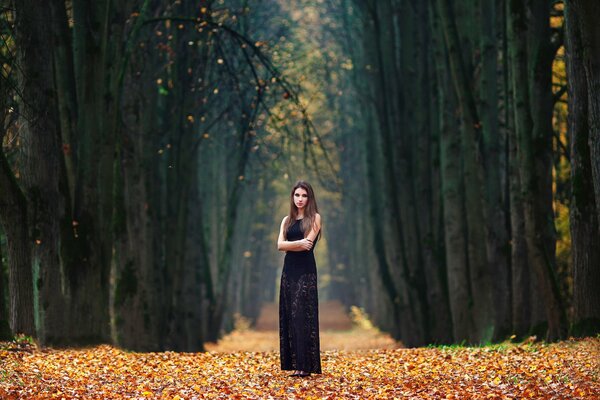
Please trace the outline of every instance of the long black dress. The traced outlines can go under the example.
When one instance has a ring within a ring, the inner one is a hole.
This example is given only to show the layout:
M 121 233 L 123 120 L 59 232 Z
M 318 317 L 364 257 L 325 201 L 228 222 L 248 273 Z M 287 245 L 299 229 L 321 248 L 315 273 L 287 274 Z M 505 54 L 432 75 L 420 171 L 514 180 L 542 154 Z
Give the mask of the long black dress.
M 285 256 L 280 287 L 279 317 L 281 370 L 298 370 L 315 373 L 321 373 L 318 309 L 317 277 L 316 264 L 313 251 L 317 241 L 316 239 L 310 251 L 288 251 Z M 301 220 L 297 220 L 288 230 L 286 237 L 289 242 L 304 239 L 301 224 Z

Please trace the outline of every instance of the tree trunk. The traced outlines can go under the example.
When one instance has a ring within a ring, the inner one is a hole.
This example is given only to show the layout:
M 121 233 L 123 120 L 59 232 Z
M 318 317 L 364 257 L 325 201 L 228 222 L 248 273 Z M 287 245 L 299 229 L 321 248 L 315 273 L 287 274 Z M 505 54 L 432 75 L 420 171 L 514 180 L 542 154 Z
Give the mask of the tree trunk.
M 424 236 L 431 225 L 430 220 L 431 206 L 427 191 L 430 162 L 428 144 L 430 140 L 429 118 L 425 116 L 428 112 L 429 92 L 427 84 L 429 59 L 426 50 L 427 15 L 424 3 L 419 3 L 414 9 L 400 14 L 395 6 L 390 15 L 394 15 L 393 24 L 395 35 L 393 43 L 396 54 L 395 60 L 397 73 L 387 77 L 397 90 L 390 91 L 390 96 L 395 99 L 393 112 L 396 116 L 393 120 L 395 168 L 398 185 L 398 211 L 400 215 L 404 252 L 403 261 L 406 265 L 406 271 L 403 275 L 409 289 L 411 302 L 416 304 L 413 307 L 416 343 L 431 343 L 432 325 L 443 321 L 432 317 L 432 310 L 439 310 L 428 302 L 431 295 L 430 280 L 432 285 L 438 285 L 436 296 L 441 294 L 438 278 L 429 253 L 425 250 L 430 239 Z M 413 37 L 410 41 L 402 40 L 403 37 Z M 405 101 L 413 96 L 415 101 Z M 436 302 L 445 301 L 440 297 Z M 424 197 L 418 198 L 419 193 Z
M 461 183 L 461 149 L 459 132 L 455 130 L 456 122 L 451 116 L 449 100 L 442 100 L 441 110 L 441 141 L 440 145 L 441 157 L 441 165 L 444 230 L 447 276 L 450 305 L 452 316 L 454 342 L 466 341 L 471 344 L 476 341 L 478 336 L 474 324 L 472 311 L 473 303 L 469 271 L 470 266 L 466 251 L 467 245 L 465 219 L 463 204 L 463 189 Z M 442 98 L 446 99 L 450 94 L 451 88 L 447 87 L 447 91 L 442 94 Z
M 521 193 L 517 152 L 517 140 L 512 116 L 508 115 L 507 125 L 509 153 L 509 193 L 511 237 L 511 280 L 512 296 L 511 300 L 512 310 L 512 331 L 517 337 L 521 338 L 527 333 L 530 326 L 532 309 L 530 288 L 532 272 L 528 261 L 527 246 L 525 239 L 525 226 L 523 204 Z M 512 95 L 512 90 L 509 85 L 506 98 L 507 108 L 513 112 Z
M 61 289 L 63 285 L 58 251 L 59 223 L 61 213 L 59 209 L 59 132 L 52 66 L 52 47 L 45 44 L 46 32 L 38 22 L 46 17 L 35 3 L 28 4 L 20 2 L 16 11 L 20 22 L 17 31 L 17 44 L 21 59 L 20 63 L 23 74 L 24 122 L 22 127 L 24 147 L 23 179 L 27 194 L 33 244 L 32 253 L 33 267 L 39 271 L 39 280 L 37 284 L 40 289 L 41 339 L 44 344 L 55 340 L 53 333 L 65 325 L 64 310 L 65 306 Z
M 598 55 L 600 52 L 600 28 L 597 23 L 597 17 L 600 12 L 600 3 L 592 0 L 569 0 L 567 3 L 568 7 L 576 13 L 576 17 L 580 24 L 580 32 L 583 68 L 585 71 L 585 77 L 587 85 L 588 107 L 588 117 L 590 154 L 596 209 L 596 215 L 598 219 L 598 224 L 600 227 L 600 98 L 598 94 L 600 91 L 600 61 Z
M 9 299 L 9 314 L 10 328 L 15 335 L 21 333 L 31 336 L 36 336 L 34 321 L 33 290 L 33 279 L 31 257 L 31 241 L 29 235 L 29 221 L 27 213 L 27 204 L 26 199 L 15 178 L 3 152 L 0 152 L 0 193 L 0 218 L 7 240 L 8 271 L 9 279 L 8 283 Z
M 108 1 L 89 2 L 78 0 L 73 2 L 73 52 L 74 74 L 77 97 L 77 118 L 78 146 L 72 217 L 74 230 L 60 239 L 69 245 L 64 247 L 63 254 L 69 279 L 71 323 L 69 341 L 73 343 L 105 343 L 111 340 L 109 311 L 110 285 L 109 278 L 112 259 L 113 229 L 115 142 L 119 127 L 120 72 L 123 61 L 123 32 L 125 25 L 127 1 L 113 4 Z
M 430 342 L 441 343 L 452 343 L 452 320 L 447 285 L 447 275 L 443 246 L 443 236 L 439 234 L 442 224 L 440 194 L 440 151 L 439 144 L 441 132 L 441 118 L 435 119 L 430 118 L 431 115 L 440 115 L 441 95 L 437 89 L 440 84 L 437 77 L 438 72 L 435 67 L 437 63 L 435 52 L 439 50 L 438 26 L 432 15 L 433 11 L 431 6 L 420 1 L 417 6 L 419 42 L 415 46 L 419 51 L 420 64 L 417 68 L 419 86 L 415 89 L 418 94 L 416 130 L 411 131 L 416 146 L 414 161 L 416 174 L 414 179 L 415 193 L 414 201 L 418 210 L 415 214 L 419 217 L 416 223 L 419 234 L 419 243 L 421 259 L 427 282 L 427 302 L 429 309 Z
M 525 5 L 518 2 L 510 2 L 508 10 L 509 29 L 508 34 L 515 116 L 515 126 L 517 134 L 517 154 L 522 195 L 524 207 L 525 233 L 529 260 L 536 274 L 546 308 L 546 315 L 548 323 L 548 340 L 554 340 L 564 337 L 566 330 L 566 318 L 554 271 L 554 242 L 549 232 L 553 229 L 551 207 L 550 149 L 552 130 L 548 125 L 551 120 L 551 107 L 548 109 L 548 98 L 552 95 L 549 84 L 550 63 L 545 61 L 549 57 L 543 44 L 549 37 L 543 26 L 548 24 L 548 10 L 543 12 L 544 7 L 538 8 L 531 14 L 527 13 Z M 533 75 L 528 75 L 528 71 L 532 71 Z
M 569 108 L 568 129 L 570 136 L 571 185 L 570 222 L 572 243 L 573 277 L 573 305 L 574 311 L 572 329 L 572 334 L 578 336 L 590 336 L 600 332 L 600 249 L 598 245 L 600 241 L 598 196 L 594 196 L 594 166 L 594 161 L 593 153 L 599 137 L 598 113 L 594 117 L 593 102 L 598 106 L 597 91 L 600 86 L 597 76 L 600 72 L 596 58 L 598 53 L 589 53 L 600 47 L 600 30 L 595 23 L 591 25 L 588 12 L 600 12 L 597 2 L 572 1 L 567 3 L 566 12 L 566 40 Z M 596 182 L 600 176 L 596 175 Z
M 139 351 L 161 351 L 158 330 L 158 306 L 160 295 L 156 284 L 155 257 L 151 215 L 156 212 L 149 198 L 149 192 L 156 183 L 151 178 L 152 158 L 157 155 L 147 132 L 153 131 L 155 119 L 151 117 L 155 112 L 153 105 L 156 99 L 153 95 L 143 98 L 126 98 L 132 103 L 126 103 L 124 108 L 132 110 L 126 117 L 127 125 L 138 129 L 124 132 L 120 146 L 120 167 L 117 171 L 115 226 L 115 292 L 113 302 L 118 344 L 128 349 Z M 143 93 L 143 85 L 135 86 L 136 80 L 126 82 L 129 91 Z
M 498 89 L 498 56 L 496 28 L 497 17 L 495 6 L 497 0 L 487 0 L 480 3 L 481 17 L 481 37 L 480 41 L 481 63 L 481 74 L 478 106 L 481 115 L 483 148 L 483 160 L 485 175 L 485 195 L 487 207 L 486 224 L 486 240 L 488 263 L 491 268 L 490 275 L 494 283 L 493 287 L 492 296 L 494 307 L 494 327 L 493 340 L 501 341 L 511 334 L 510 269 L 508 255 L 508 233 L 506 224 L 505 207 L 501 187 L 501 166 L 500 157 L 503 153 L 500 143 Z
M 10 306 L 6 300 L 9 298 L 5 282 L 7 280 L 6 278 L 2 252 L 2 244 L 4 240 L 4 234 L 0 225 L 0 341 L 10 340 L 13 336 L 10 327 L 10 320 L 8 311 Z M 2 219 L 0 216 L 0 222 Z
M 182 306 L 185 336 L 185 351 L 204 351 L 203 343 L 205 339 L 202 333 L 206 322 L 206 315 L 201 305 L 204 298 L 202 294 L 202 272 L 209 268 L 205 249 L 202 243 L 204 239 L 202 233 L 202 209 L 199 199 L 199 193 L 202 189 L 198 184 L 198 166 L 194 165 L 194 169 L 190 171 L 192 181 L 189 198 L 188 234 L 185 240 L 185 244 L 188 249 L 184 266 L 182 288 Z
M 376 107 L 378 115 L 380 139 L 379 143 L 381 147 L 378 151 L 382 158 L 382 174 L 384 185 L 384 202 L 389 210 L 386 218 L 379 223 L 386 224 L 389 218 L 389 241 L 392 245 L 387 247 L 392 264 L 398 266 L 390 271 L 397 282 L 400 289 L 401 323 L 405 326 L 403 340 L 409 346 L 418 345 L 427 342 L 428 333 L 426 311 L 426 289 L 423 275 L 412 270 L 416 263 L 416 250 L 410 244 L 405 230 L 414 231 L 414 226 L 407 218 L 409 208 L 415 207 L 410 202 L 412 186 L 409 176 L 409 160 L 406 155 L 406 149 L 402 152 L 395 152 L 401 142 L 407 145 L 406 133 L 400 130 L 403 89 L 398 79 L 398 72 L 395 54 L 398 46 L 391 34 L 394 30 L 390 0 L 377 3 L 377 9 L 373 11 L 374 54 L 377 66 L 375 91 Z M 407 189 L 401 192 L 398 188 L 402 186 Z
M 448 0 L 438 0 L 437 4 L 441 19 L 441 23 L 448 52 L 449 63 L 460 112 L 462 137 L 464 171 L 465 203 L 465 209 L 467 224 L 467 237 L 469 260 L 469 270 L 473 300 L 473 316 L 475 321 L 476 335 L 476 341 L 487 341 L 492 338 L 493 330 L 493 323 L 492 290 L 486 246 L 482 246 L 480 240 L 486 237 L 486 223 L 487 205 L 483 195 L 483 174 L 484 170 L 480 145 L 481 127 L 473 91 L 470 86 L 467 66 L 465 60 L 465 51 L 461 49 L 455 17 L 452 10 L 452 6 Z
M 437 95 L 439 115 L 438 125 L 440 133 L 440 193 L 442 205 L 442 221 L 449 305 L 451 311 L 453 340 L 458 343 L 463 341 L 472 342 L 476 339 L 472 316 L 472 297 L 469 276 L 469 263 L 466 251 L 466 230 L 463 203 L 464 197 L 461 179 L 462 164 L 461 157 L 460 135 L 456 128 L 458 121 L 453 117 L 456 106 L 456 99 L 449 81 L 447 50 L 444 44 L 443 30 L 440 24 L 440 16 L 437 8 L 431 10 L 432 28 L 435 40 L 433 52 L 436 68 L 436 81 L 438 85 Z
M 400 321 L 401 294 L 397 279 L 393 278 L 392 266 L 388 258 L 388 247 L 383 230 L 385 223 L 383 209 L 385 196 L 380 189 L 387 180 L 381 176 L 385 168 L 381 166 L 380 147 L 380 129 L 388 129 L 388 122 L 382 118 L 387 115 L 387 111 L 379 109 L 382 114 L 379 119 L 379 125 L 372 116 L 377 110 L 373 103 L 365 104 L 368 130 L 363 135 L 366 158 L 366 169 L 369 215 L 373 232 L 372 243 L 383 288 L 392 310 L 392 317 L 390 323 L 392 336 L 398 339 L 406 337 L 407 328 Z M 377 56 L 373 53 L 372 40 L 379 41 L 374 29 L 372 14 L 364 19 L 364 46 L 367 59 L 372 56 Z M 369 97 L 382 95 L 373 90 L 369 92 Z M 397 218 L 396 213 L 390 213 L 393 220 Z M 375 71 L 379 78 L 384 71 Z M 384 193 L 391 193 L 393 190 L 388 190 Z M 388 175 L 392 173 L 388 170 Z M 392 238 L 391 242 L 395 242 Z
M 78 146 L 77 129 L 77 103 L 73 61 L 72 40 L 65 3 L 63 0 L 51 0 L 50 4 L 52 20 L 51 26 L 52 34 L 54 76 L 60 125 L 62 156 L 64 164 L 63 184 L 65 188 L 64 197 L 68 203 L 64 206 L 68 211 L 67 219 L 70 226 L 73 206 L 77 166 L 77 150 Z

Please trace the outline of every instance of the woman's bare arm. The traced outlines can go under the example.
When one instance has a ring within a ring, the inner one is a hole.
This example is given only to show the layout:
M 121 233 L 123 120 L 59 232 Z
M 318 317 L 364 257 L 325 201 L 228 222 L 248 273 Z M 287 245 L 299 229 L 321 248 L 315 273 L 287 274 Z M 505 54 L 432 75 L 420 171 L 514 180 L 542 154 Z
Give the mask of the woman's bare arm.
M 306 239 L 307 239 L 312 243 L 314 243 L 314 241 L 318 235 L 319 232 L 321 228 L 321 218 L 320 214 L 316 213 L 315 218 L 314 224 L 311 230 L 307 236 Z
M 279 251 L 305 251 L 309 250 L 312 246 L 312 242 L 306 239 L 306 238 L 301 240 L 295 241 L 288 241 L 284 239 L 284 228 L 288 217 L 287 216 L 283 218 L 280 228 L 280 230 L 277 245 Z

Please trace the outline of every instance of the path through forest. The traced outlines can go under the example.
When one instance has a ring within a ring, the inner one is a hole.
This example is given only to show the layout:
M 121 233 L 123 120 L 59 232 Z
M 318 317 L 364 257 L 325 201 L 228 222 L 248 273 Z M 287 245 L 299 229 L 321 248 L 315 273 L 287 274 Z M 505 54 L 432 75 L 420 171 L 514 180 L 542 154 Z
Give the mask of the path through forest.
M 320 304 L 319 309 L 320 334 L 321 350 L 325 351 L 334 350 L 358 350 L 381 349 L 393 349 L 402 347 L 402 344 L 397 342 L 388 335 L 373 327 L 366 314 L 357 308 L 353 308 L 348 314 L 341 303 L 337 301 L 328 301 Z M 217 343 L 206 343 L 207 350 L 217 352 L 254 351 L 279 351 L 278 310 L 276 302 L 264 305 L 253 329 L 244 321 L 239 322 L 239 328 L 224 337 Z

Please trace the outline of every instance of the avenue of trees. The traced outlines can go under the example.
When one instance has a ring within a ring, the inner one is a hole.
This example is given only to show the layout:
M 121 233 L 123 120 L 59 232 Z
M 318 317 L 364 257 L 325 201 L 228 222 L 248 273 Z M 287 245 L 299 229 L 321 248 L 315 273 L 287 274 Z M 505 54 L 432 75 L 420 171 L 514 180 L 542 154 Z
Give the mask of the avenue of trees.
M 276 301 L 280 257 L 275 248 L 278 225 L 288 206 L 289 188 L 298 177 L 315 183 L 325 233 L 317 251 L 321 296 L 364 307 L 376 324 L 410 347 L 434 343 L 477 343 L 531 335 L 550 340 L 600 333 L 600 135 L 600 50 L 599 5 L 593 0 L 545 1 L 261 0 L 156 1 L 152 0 L 50 0 L 42 7 L 32 0 L 3 0 L 1 12 L 0 177 L 0 334 L 4 340 L 20 333 L 36 337 L 46 346 L 109 343 L 140 351 L 174 350 L 195 351 L 233 327 L 239 315 L 255 320 L 263 303 Z
M 600 12 L 597 1 L 491 1 L 472 2 L 440 0 L 426 2 L 341 0 L 329 4 L 341 15 L 338 40 L 352 67 L 347 76 L 350 93 L 338 99 L 341 130 L 351 144 L 361 137 L 359 157 L 350 151 L 340 153 L 352 167 L 343 168 L 345 209 L 359 209 L 362 217 L 340 219 L 346 239 L 340 243 L 352 257 L 347 263 L 353 270 L 353 276 L 365 276 L 371 282 L 356 293 L 368 306 L 376 320 L 409 345 L 458 342 L 475 343 L 534 335 L 551 341 L 571 335 L 592 335 L 600 332 L 600 258 L 599 249 L 600 188 L 599 85 L 599 28 L 591 22 Z
M 272 245 L 265 239 L 274 199 L 269 181 L 274 172 L 256 167 L 277 161 L 280 135 L 266 133 L 267 111 L 275 109 L 277 100 L 290 105 L 280 107 L 283 115 L 289 107 L 303 119 L 294 88 L 289 86 L 261 51 L 262 44 L 246 35 L 259 17 L 250 13 L 245 2 L 196 2 L 114 1 L 49 1 L 44 8 L 30 1 L 3 2 L 2 153 L 0 218 L 9 283 L 3 288 L 1 320 L 14 332 L 38 337 L 46 345 L 62 345 L 112 342 L 136 350 L 199 350 L 205 340 L 215 340 L 232 318 L 227 306 L 232 289 L 232 267 L 247 283 L 243 313 L 255 316 L 263 295 L 272 300 L 274 285 L 260 285 L 276 270 L 242 268 L 244 262 L 270 265 Z M 288 133 L 291 140 L 302 141 L 303 130 Z

